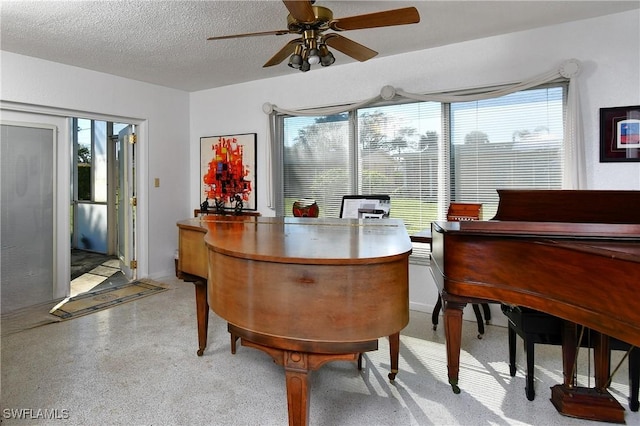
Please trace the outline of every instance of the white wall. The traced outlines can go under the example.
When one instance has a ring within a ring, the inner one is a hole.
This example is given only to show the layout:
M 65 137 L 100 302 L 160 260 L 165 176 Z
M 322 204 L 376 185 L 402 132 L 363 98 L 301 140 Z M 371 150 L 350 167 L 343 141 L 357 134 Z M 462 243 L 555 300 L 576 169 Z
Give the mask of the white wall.
M 207 135 L 258 132 L 258 209 L 265 215 L 273 215 L 267 204 L 267 119 L 261 108 L 266 101 L 285 108 L 317 107 L 364 100 L 377 95 L 383 86 L 390 85 L 411 92 L 420 93 L 478 87 L 522 80 L 553 69 L 567 59 L 575 58 L 583 62 L 579 85 L 586 143 L 588 189 L 640 189 L 640 163 L 599 163 L 599 108 L 619 106 L 640 105 L 640 29 L 640 11 L 636 11 L 467 42 L 353 64 L 339 65 L 339 60 L 329 68 L 317 68 L 305 73 L 291 70 L 292 75 L 192 93 L 190 97 L 191 118 L 190 135 L 190 204 L 197 207 L 199 188 L 199 137 Z M 411 306 L 415 309 L 430 311 L 436 299 L 436 291 L 425 267 L 411 266 Z M 502 320 L 502 315 L 496 309 L 495 317 Z
M 140 124 L 137 167 L 138 189 L 138 275 L 155 277 L 171 275 L 174 270 L 173 258 L 177 243 L 176 221 L 191 215 L 193 211 L 186 188 L 190 186 L 188 170 L 189 158 L 189 94 L 185 92 L 11 53 L 2 51 L 0 55 L 2 69 L 0 93 L 4 115 L 8 115 L 8 109 L 45 112 L 54 115 L 83 116 L 92 118 L 113 119 Z M 64 158 L 68 153 L 61 138 L 58 145 L 63 149 L 58 153 Z M 59 176 L 60 184 L 68 187 L 69 183 L 65 176 Z M 160 187 L 155 188 L 152 181 L 156 177 L 160 179 Z

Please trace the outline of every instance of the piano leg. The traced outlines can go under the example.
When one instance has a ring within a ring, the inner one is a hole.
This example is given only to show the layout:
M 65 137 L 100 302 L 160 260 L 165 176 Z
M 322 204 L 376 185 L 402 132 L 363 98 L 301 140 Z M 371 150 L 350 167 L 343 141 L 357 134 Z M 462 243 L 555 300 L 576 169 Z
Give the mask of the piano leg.
M 309 375 L 308 354 L 304 353 L 284 351 L 284 362 L 288 409 L 289 425 L 307 425 L 309 422 L 309 408 L 310 404 L 309 385 Z
M 209 307 L 207 299 L 207 284 L 206 280 L 199 280 L 194 282 L 196 295 L 197 326 L 198 328 L 198 338 L 199 348 L 197 352 L 197 356 L 202 356 L 207 344 L 208 323 L 209 315 Z
M 178 278 L 186 282 L 190 282 L 194 284 L 195 290 L 198 337 L 198 342 L 199 348 L 197 352 L 197 356 L 202 356 L 207 344 L 208 321 L 209 315 L 209 307 L 207 297 L 207 280 L 204 278 L 177 270 L 176 275 Z
M 395 378 L 399 370 L 399 354 L 400 336 L 399 332 L 388 336 L 390 348 L 390 373 L 388 374 L 388 378 L 393 381 Z M 358 357 L 357 365 L 358 370 L 362 370 L 362 359 L 363 355 L 361 352 Z
M 390 353 L 391 370 L 387 377 L 393 381 L 398 373 L 399 361 L 399 352 L 400 336 L 400 332 L 389 335 Z
M 378 349 L 378 339 L 368 341 L 346 342 L 337 343 L 333 342 L 314 342 L 285 339 L 253 332 L 228 323 L 228 330 L 235 337 L 240 339 L 241 345 L 260 350 L 271 356 L 275 363 L 284 367 L 288 407 L 289 425 L 308 425 L 309 405 L 310 405 L 309 382 L 310 372 L 318 369 L 328 362 L 337 361 L 357 361 L 362 353 Z M 392 334 L 391 338 L 397 334 L 399 342 L 399 332 Z M 282 348 L 282 344 L 288 347 L 288 349 Z M 322 352 L 313 352 L 318 350 Z
M 460 393 L 460 389 L 458 385 L 460 358 L 463 310 L 467 303 L 455 302 L 446 300 L 444 304 L 444 321 L 446 344 L 449 382 L 455 395 Z

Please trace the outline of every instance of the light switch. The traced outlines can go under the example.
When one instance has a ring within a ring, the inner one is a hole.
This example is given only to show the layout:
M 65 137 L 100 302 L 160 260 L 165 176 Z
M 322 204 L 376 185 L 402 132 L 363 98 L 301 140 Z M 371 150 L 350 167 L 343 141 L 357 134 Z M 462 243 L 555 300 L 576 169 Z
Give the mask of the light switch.
M 160 182 L 159 178 L 154 178 L 154 185 L 156 188 L 160 186 Z

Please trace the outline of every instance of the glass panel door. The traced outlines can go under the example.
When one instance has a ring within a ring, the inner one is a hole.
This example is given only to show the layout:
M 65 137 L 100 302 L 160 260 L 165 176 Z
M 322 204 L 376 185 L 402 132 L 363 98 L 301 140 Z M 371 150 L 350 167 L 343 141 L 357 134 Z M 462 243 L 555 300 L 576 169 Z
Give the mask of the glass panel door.
M 1 266 L 0 273 L 2 314 L 20 308 L 49 301 L 54 298 L 55 265 L 54 234 L 55 199 L 54 195 L 55 173 L 55 142 L 56 130 L 52 127 L 32 127 L 2 124 L 1 129 L 1 237 Z
M 117 194 L 118 242 L 118 256 L 120 260 L 120 266 L 121 270 L 130 281 L 136 278 L 135 254 L 135 221 L 136 205 L 135 182 L 135 136 L 133 126 L 129 125 L 119 132 L 117 155 L 118 171 Z

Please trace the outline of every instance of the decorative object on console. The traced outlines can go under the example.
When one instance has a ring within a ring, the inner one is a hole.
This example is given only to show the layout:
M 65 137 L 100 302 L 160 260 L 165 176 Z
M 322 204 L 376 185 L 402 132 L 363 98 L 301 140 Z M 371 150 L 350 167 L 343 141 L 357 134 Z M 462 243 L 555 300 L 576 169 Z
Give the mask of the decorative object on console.
M 298 200 L 294 202 L 292 208 L 292 212 L 295 217 L 313 217 L 315 218 L 319 216 L 319 208 L 315 199 L 304 198 Z
M 208 198 L 206 198 L 205 201 L 202 202 L 200 206 L 200 210 L 206 214 L 207 212 L 208 214 L 209 206 Z
M 205 200 L 208 209 L 212 199 L 215 212 L 219 214 L 239 212 L 245 210 L 256 210 L 256 133 L 234 135 L 201 137 L 201 191 L 200 198 Z
M 218 198 L 214 200 L 215 210 L 216 213 L 224 214 L 225 212 L 225 203 L 223 199 L 219 198 Z
M 640 106 L 631 106 L 627 107 L 600 108 L 600 162 L 640 162 Z
M 262 66 L 267 67 L 277 65 L 289 57 L 289 67 L 305 72 L 309 71 L 312 65 L 319 64 L 324 67 L 329 66 L 335 62 L 335 58 L 327 47 L 331 47 L 361 62 L 372 58 L 379 53 L 336 33 L 323 34 L 327 29 L 339 32 L 343 31 L 412 24 L 420 22 L 419 13 L 415 7 L 410 7 L 335 19 L 331 10 L 320 6 L 313 6 L 315 0 L 298 0 L 296 1 L 283 1 L 289 12 L 287 19 L 287 29 L 282 30 L 268 31 L 212 37 L 207 40 L 217 40 L 246 37 L 272 35 L 298 34 L 300 37 L 289 41 L 286 45 Z

